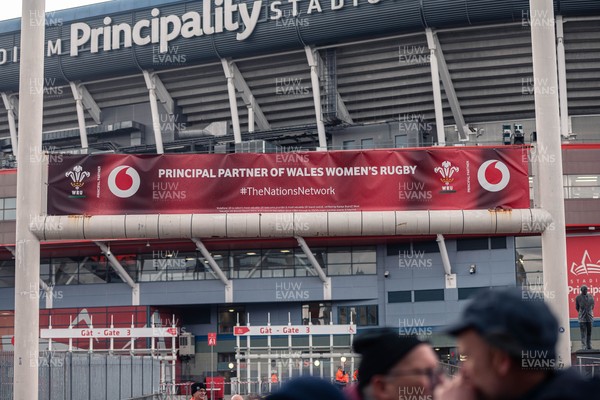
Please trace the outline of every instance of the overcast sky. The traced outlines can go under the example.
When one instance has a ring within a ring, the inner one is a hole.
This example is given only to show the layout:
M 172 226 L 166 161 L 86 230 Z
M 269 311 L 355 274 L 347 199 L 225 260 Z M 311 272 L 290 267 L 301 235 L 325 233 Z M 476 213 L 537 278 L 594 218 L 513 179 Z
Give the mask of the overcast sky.
M 46 12 L 76 7 L 81 6 L 108 1 L 109 0 L 46 0 Z M 3 20 L 21 17 L 22 0 L 0 0 L 1 3 L 0 8 L 0 20 Z

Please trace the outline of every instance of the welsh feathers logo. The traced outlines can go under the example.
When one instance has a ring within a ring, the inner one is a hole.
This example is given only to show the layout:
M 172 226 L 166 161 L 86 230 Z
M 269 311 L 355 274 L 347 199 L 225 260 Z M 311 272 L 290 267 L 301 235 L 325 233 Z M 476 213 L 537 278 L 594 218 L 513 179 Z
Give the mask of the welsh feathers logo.
M 491 192 L 498 192 L 506 188 L 510 180 L 510 173 L 506 164 L 498 160 L 488 160 L 481 165 L 477 174 L 478 181 L 482 188 Z
M 459 168 L 455 166 L 452 166 L 452 162 L 446 160 L 442 162 L 442 167 L 438 167 L 434 168 L 434 172 L 441 175 L 440 181 L 444 184 L 440 193 L 452 193 L 456 192 L 451 184 L 455 180 L 453 177 L 454 173 L 459 172 Z
M 71 179 L 71 185 L 73 189 L 70 197 L 77 197 L 81 198 L 85 197 L 84 193 L 82 189 L 85 183 L 84 180 L 90 177 L 90 172 L 83 170 L 83 166 L 77 165 L 72 170 L 65 173 L 65 176 Z
M 134 195 L 139 189 L 141 181 L 139 174 L 135 169 L 127 165 L 123 165 L 112 170 L 108 177 L 108 186 L 110 191 L 116 196 L 122 198 L 128 198 Z

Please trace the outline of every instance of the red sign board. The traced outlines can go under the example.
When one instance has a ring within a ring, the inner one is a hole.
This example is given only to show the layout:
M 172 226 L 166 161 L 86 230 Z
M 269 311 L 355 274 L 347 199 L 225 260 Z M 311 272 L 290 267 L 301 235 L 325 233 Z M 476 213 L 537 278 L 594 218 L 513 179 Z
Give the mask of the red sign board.
M 447 209 L 529 208 L 529 196 L 526 149 L 519 147 L 464 147 L 412 149 L 256 154 L 245 153 L 229 154 L 118 155 L 64 156 L 50 163 L 48 183 L 48 213 L 53 215 L 156 214 L 266 212 L 369 211 Z
M 596 304 L 600 303 L 600 236 L 583 236 L 579 237 L 567 237 L 567 264 L 569 292 L 569 314 L 570 318 L 577 318 L 578 314 L 575 308 L 575 299 L 579 292 L 579 288 L 583 285 L 588 286 L 588 293 L 594 297 Z
M 208 346 L 216 346 L 217 339 L 216 334 L 217 333 L 208 333 Z

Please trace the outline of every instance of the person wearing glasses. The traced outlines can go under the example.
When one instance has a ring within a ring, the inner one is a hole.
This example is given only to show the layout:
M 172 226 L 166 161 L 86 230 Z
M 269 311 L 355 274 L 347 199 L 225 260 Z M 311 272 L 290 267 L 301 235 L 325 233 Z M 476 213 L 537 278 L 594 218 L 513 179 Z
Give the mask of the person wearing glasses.
M 457 337 L 458 350 L 463 360 L 460 371 L 454 379 L 445 381 L 435 389 L 434 398 L 444 400 L 560 400 L 597 399 L 600 395 L 600 380 L 585 380 L 574 368 L 563 369 L 557 360 L 555 349 L 559 333 L 558 321 L 541 298 L 526 290 L 514 288 L 479 291 L 464 310 L 459 322 L 447 328 L 447 332 Z
M 191 389 L 191 393 L 192 395 L 191 400 L 201 400 L 199 399 L 206 400 L 207 398 L 207 394 L 206 387 L 204 383 L 198 382 L 192 384 Z
M 357 393 L 348 397 L 368 400 L 427 399 L 431 399 L 435 386 L 444 379 L 442 371 L 439 367 L 439 359 L 429 344 L 420 340 L 416 337 L 399 335 L 397 331 L 390 328 L 378 328 L 360 333 L 354 340 L 353 345 L 354 351 L 362 356 L 358 371 L 358 384 L 356 385 Z

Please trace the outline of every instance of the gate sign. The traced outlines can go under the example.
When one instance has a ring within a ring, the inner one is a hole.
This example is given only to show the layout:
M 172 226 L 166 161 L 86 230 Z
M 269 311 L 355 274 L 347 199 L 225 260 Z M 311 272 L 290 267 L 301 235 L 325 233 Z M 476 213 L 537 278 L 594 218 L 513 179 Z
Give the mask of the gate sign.
M 331 335 L 350 334 L 356 334 L 356 325 L 303 325 L 297 326 L 289 325 L 275 326 L 277 325 L 265 326 L 238 326 L 234 327 L 234 336 L 254 336 L 283 335 L 323 335 L 327 334 Z
M 128 338 L 151 337 L 178 337 L 178 328 L 174 327 L 151 327 L 149 328 L 92 328 L 54 329 L 41 329 L 40 337 L 46 339 L 75 338 Z
M 216 333 L 208 333 L 208 346 L 216 346 L 217 339 L 216 337 Z
M 66 155 L 50 160 L 48 175 L 48 215 L 174 214 L 207 213 L 366 211 L 376 211 L 517 208 L 529 208 L 529 192 L 526 147 L 507 146 L 499 147 L 465 147 L 316 152 L 270 153 L 135 155 L 106 154 L 94 155 Z

